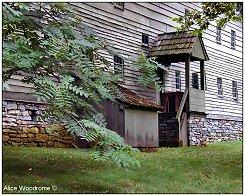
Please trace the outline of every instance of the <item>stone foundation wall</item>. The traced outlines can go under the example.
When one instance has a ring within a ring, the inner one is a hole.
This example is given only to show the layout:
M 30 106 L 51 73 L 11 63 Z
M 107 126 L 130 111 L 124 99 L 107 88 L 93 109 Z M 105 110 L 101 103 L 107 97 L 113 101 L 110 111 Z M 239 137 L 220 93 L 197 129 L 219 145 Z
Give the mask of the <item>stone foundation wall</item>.
M 3 108 L 2 113 L 2 127 L 3 145 L 26 146 L 33 146 L 56 147 L 73 147 L 73 143 L 76 143 L 73 137 L 65 131 L 63 127 L 58 125 L 49 125 L 46 123 L 38 121 L 38 117 L 45 111 L 45 105 L 19 102 L 7 101 L 3 101 L 2 104 Z M 190 145 L 199 145 L 209 143 L 224 141 L 229 141 L 242 140 L 243 133 L 242 130 L 242 122 L 240 121 L 217 120 L 200 117 L 195 117 L 191 116 L 189 121 L 188 126 L 190 130 Z M 167 133 L 161 131 L 160 136 L 164 139 L 168 134 L 168 137 L 176 137 L 175 134 L 177 133 L 168 132 Z M 163 124 L 158 127 L 164 128 L 165 124 L 169 124 L 172 118 L 163 120 Z
M 213 142 L 230 141 L 242 140 L 243 135 L 242 128 L 242 122 L 240 121 L 218 120 L 214 119 L 210 119 L 202 117 L 190 117 L 189 123 L 188 124 L 190 131 L 189 140 L 190 138 L 190 145 L 194 146 L 199 145 L 213 143 Z
M 37 146 L 58 147 L 62 148 L 63 147 L 73 147 L 72 143 L 74 142 L 73 137 L 65 131 L 63 127 L 59 125 L 49 125 L 46 123 L 38 121 L 38 117 L 45 111 L 45 105 L 40 104 L 36 104 L 17 102 L 7 101 L 3 101 L 2 105 L 3 107 L 2 115 L 2 119 L 3 131 L 2 129 L 3 143 L 4 145 L 25 146 Z

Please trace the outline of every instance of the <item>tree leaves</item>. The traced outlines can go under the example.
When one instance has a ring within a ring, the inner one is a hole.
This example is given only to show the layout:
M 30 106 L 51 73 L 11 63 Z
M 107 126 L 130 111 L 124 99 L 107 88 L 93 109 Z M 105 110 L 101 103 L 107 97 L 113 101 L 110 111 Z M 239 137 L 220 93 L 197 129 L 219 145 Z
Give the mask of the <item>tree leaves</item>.
M 243 16 L 243 5 L 241 2 L 237 3 L 233 2 L 216 2 L 208 3 L 210 2 L 205 2 L 203 3 L 202 4 L 202 9 L 201 11 L 195 10 L 193 10 L 186 12 L 184 16 L 181 16 L 177 18 L 173 18 L 172 20 L 180 24 L 181 25 L 176 28 L 178 31 L 187 31 L 191 30 L 191 32 L 195 35 L 199 35 L 209 27 L 211 21 L 216 21 L 218 29 L 219 28 L 224 28 L 225 24 L 229 22 L 230 21 L 236 22 L 238 21 L 242 22 Z M 194 31 L 193 29 L 194 26 Z
M 147 58 L 142 52 L 138 54 L 138 59 L 132 63 L 132 65 L 133 67 L 138 69 L 140 73 L 140 75 L 138 78 L 138 83 L 146 87 L 151 87 L 158 90 L 159 91 L 163 91 L 164 89 L 164 87 L 160 79 L 157 75 L 157 69 L 159 68 L 165 70 L 167 69 L 163 65 L 156 62 L 154 58 Z
M 27 72 L 29 76 L 22 81 L 34 84 L 34 95 L 38 100 L 47 102 L 48 108 L 46 112 L 42 117 L 43 121 L 51 123 L 63 122 L 68 132 L 72 134 L 83 138 L 90 142 L 92 141 L 96 150 L 95 156 L 95 160 L 106 160 L 117 164 L 124 167 L 135 164 L 139 166 L 139 162 L 134 158 L 133 154 L 136 150 L 125 143 L 123 138 L 115 132 L 106 128 L 106 123 L 102 113 L 101 102 L 104 99 L 115 101 L 118 93 L 118 82 L 122 81 L 123 75 L 115 73 L 111 64 L 101 53 L 116 54 L 112 46 L 103 39 L 97 36 L 96 32 L 81 22 L 66 3 L 47 3 L 43 2 L 31 3 L 4 3 L 3 10 L 3 78 L 5 82 L 14 74 L 23 71 Z M 157 68 L 165 68 L 152 59 L 147 59 L 143 54 L 139 54 L 138 59 L 132 59 L 131 65 L 142 74 L 139 77 L 139 83 L 143 85 L 156 88 L 160 90 L 164 89 L 156 74 Z
M 6 3 L 3 3 L 3 4 L 9 11 L 13 13 L 13 15 L 19 17 L 21 15 L 23 15 L 21 12 L 13 9 Z M 21 8 L 20 4 L 19 7 Z M 15 3 L 15 5 L 16 5 L 16 4 Z

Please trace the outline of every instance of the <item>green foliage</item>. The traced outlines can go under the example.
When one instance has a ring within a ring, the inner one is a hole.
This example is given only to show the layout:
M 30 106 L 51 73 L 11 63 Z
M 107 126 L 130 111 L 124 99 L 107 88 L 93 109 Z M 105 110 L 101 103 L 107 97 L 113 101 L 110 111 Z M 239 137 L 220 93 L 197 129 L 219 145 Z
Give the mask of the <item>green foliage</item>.
M 124 143 L 124 139 L 115 132 L 105 128 L 105 120 L 102 114 L 94 110 L 92 110 L 92 106 L 85 101 L 81 98 L 84 94 L 82 90 L 76 86 L 73 86 L 74 79 L 70 77 L 66 76 L 61 83 L 54 82 L 51 80 L 44 78 L 35 78 L 34 82 L 36 86 L 36 91 L 34 94 L 38 100 L 44 99 L 43 100 L 49 103 L 49 109 L 48 113 L 44 117 L 46 122 L 59 122 L 61 118 L 67 131 L 76 136 L 80 136 L 81 137 L 89 142 L 95 142 L 95 147 L 96 151 L 93 158 L 97 161 L 107 161 L 112 160 L 117 164 L 124 167 L 128 167 L 131 165 L 136 165 L 140 166 L 139 162 L 133 157 L 133 153 L 137 150 Z M 89 98 L 93 99 L 92 94 Z
M 243 16 L 243 3 L 241 2 L 221 2 L 223 3 L 217 2 L 203 2 L 202 5 L 202 9 L 201 11 L 195 10 L 191 10 L 185 13 L 185 15 L 177 18 L 173 18 L 173 21 L 175 21 L 181 25 L 177 27 L 176 27 L 178 31 L 187 31 L 191 30 L 193 34 L 198 35 L 200 34 L 208 28 L 212 21 L 216 21 L 218 29 L 219 28 L 224 28 L 225 24 L 229 22 L 230 21 L 236 22 L 238 21 L 242 22 Z
M 163 91 L 164 89 L 164 87 L 157 74 L 157 70 L 160 68 L 161 69 L 166 70 L 165 66 L 160 64 L 153 58 L 148 58 L 142 53 L 144 52 L 140 52 L 138 56 L 138 60 L 132 63 L 132 67 L 137 69 L 141 73 L 139 77 L 137 82 L 142 85 L 144 86 L 151 87 L 158 90 L 159 91 Z
M 57 123 L 62 121 L 67 130 L 75 136 L 79 136 L 90 142 L 92 141 L 96 150 L 95 156 L 95 160 L 110 160 L 121 166 L 126 167 L 139 163 L 133 156 L 135 149 L 125 144 L 123 138 L 116 133 L 106 128 L 105 120 L 102 113 L 101 100 L 106 99 L 114 102 L 119 92 L 117 84 L 122 80 L 122 75 L 114 72 L 113 65 L 106 59 L 102 56 L 100 51 L 105 51 L 112 55 L 116 54 L 113 48 L 96 34 L 92 29 L 82 23 L 69 6 L 67 3 L 46 3 L 42 2 L 32 3 L 17 3 L 11 2 L 3 4 L 3 80 L 6 81 L 14 74 L 20 74 L 20 71 L 27 72 L 29 76 L 24 78 L 22 82 L 34 84 L 34 96 L 39 100 L 47 102 L 48 108 L 46 114 L 41 118 L 47 122 Z M 160 91 L 162 88 L 158 81 L 156 74 L 157 69 L 160 65 L 140 54 L 138 60 L 134 60 L 134 66 L 141 72 L 139 83 L 143 85 L 157 87 Z

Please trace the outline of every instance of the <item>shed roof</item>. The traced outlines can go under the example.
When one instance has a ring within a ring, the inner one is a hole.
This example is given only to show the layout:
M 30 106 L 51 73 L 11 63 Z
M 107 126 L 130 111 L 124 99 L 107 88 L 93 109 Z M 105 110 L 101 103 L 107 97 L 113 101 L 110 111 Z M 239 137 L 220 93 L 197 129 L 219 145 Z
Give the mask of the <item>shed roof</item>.
M 200 36 L 196 36 L 192 34 L 185 32 L 169 32 L 171 33 L 166 33 L 160 34 L 158 35 L 154 45 L 153 46 L 148 55 L 149 57 L 153 56 L 158 57 L 162 56 L 175 55 L 182 55 L 187 54 L 198 59 L 205 60 L 209 60 L 208 56 L 206 51 L 201 37 Z
M 123 97 L 120 96 L 118 99 L 118 100 L 131 105 L 134 106 L 146 108 L 150 109 L 161 110 L 163 109 L 163 107 L 154 103 L 154 102 L 144 98 L 140 96 L 126 88 L 120 85 L 118 85 L 120 91 L 123 95 Z

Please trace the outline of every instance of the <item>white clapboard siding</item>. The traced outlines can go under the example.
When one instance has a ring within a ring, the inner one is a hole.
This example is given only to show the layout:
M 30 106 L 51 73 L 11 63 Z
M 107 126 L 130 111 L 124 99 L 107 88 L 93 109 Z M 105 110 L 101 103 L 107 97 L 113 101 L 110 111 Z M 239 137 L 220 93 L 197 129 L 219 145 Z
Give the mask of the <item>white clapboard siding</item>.
M 207 91 L 206 92 L 206 112 L 212 114 L 227 115 L 231 115 L 234 109 L 236 109 L 235 115 L 241 116 L 242 107 L 241 103 L 242 95 L 242 70 L 242 32 L 240 24 L 230 23 L 222 31 L 222 38 L 221 45 L 216 43 L 216 27 L 213 23 L 204 35 L 203 40 L 210 59 L 210 61 L 205 62 Z M 116 9 L 113 5 L 105 4 L 90 3 L 90 5 L 98 10 L 93 16 L 96 21 L 98 16 L 101 20 L 97 26 L 98 32 L 105 36 L 110 36 L 109 40 L 117 46 L 121 53 L 126 55 L 130 52 L 137 55 L 137 53 L 133 46 L 139 47 L 141 44 L 141 33 L 146 33 L 150 35 L 150 44 L 154 43 L 154 39 L 151 38 L 156 38 L 157 34 L 163 32 L 169 32 L 176 24 L 170 19 L 173 17 L 177 17 L 184 13 L 185 9 L 200 9 L 200 4 L 192 3 L 159 3 L 155 2 L 149 3 L 139 3 L 125 3 L 125 7 L 124 11 Z M 165 90 L 167 92 L 175 91 L 175 70 L 181 71 L 181 91 L 184 91 L 185 85 L 185 72 L 183 63 L 177 63 L 170 66 L 164 76 Z M 136 91 L 137 91 L 135 79 L 138 76 L 131 73 L 130 77 L 125 80 L 125 84 Z M 232 96 L 231 89 L 231 84 L 232 80 L 238 81 L 238 101 L 235 101 Z M 217 91 L 217 77 L 222 77 L 223 81 L 223 98 L 218 98 Z M 234 50 L 230 48 L 230 34 L 231 30 L 236 30 L 236 49 Z M 199 64 L 192 61 L 190 75 L 194 72 L 199 72 Z M 102 21 L 106 18 L 109 18 L 109 20 L 118 26 L 108 25 L 108 21 Z M 121 48 L 121 44 L 125 44 L 126 41 L 127 48 Z M 102 32 L 106 30 L 110 30 L 109 33 Z M 123 28 L 128 28 L 126 33 Z
M 118 22 L 118 18 L 122 11 L 115 11 L 114 5 L 110 3 L 102 4 L 98 5 L 97 3 L 91 3 L 89 4 L 92 8 L 94 10 L 95 6 L 98 11 L 93 11 L 96 13 L 90 15 L 94 16 L 90 19 L 88 14 L 86 20 L 87 24 L 93 20 L 100 20 L 97 25 L 107 24 L 107 28 L 111 28 L 110 32 L 112 35 L 100 34 L 101 33 L 98 29 L 99 36 L 105 36 L 103 37 L 113 44 L 115 49 L 122 54 L 128 55 L 129 53 L 133 54 L 137 54 L 137 50 L 135 50 L 141 46 L 141 37 L 142 33 L 146 33 L 145 30 L 147 30 L 147 32 L 150 36 L 150 46 L 154 43 L 155 38 L 159 32 L 158 28 L 152 27 L 153 21 L 155 21 L 155 25 L 159 26 L 159 18 L 157 24 L 157 19 L 153 20 L 149 23 L 149 17 L 150 17 L 149 13 L 143 17 L 141 13 L 136 13 L 132 10 L 128 12 L 126 6 L 124 12 L 124 13 L 129 12 L 129 13 L 124 15 L 120 21 L 122 23 L 112 26 Z M 155 100 L 155 91 L 149 89 L 148 91 L 142 90 L 146 88 L 137 87 L 136 79 L 137 81 L 137 76 L 130 75 L 130 79 L 127 71 L 125 69 L 125 76 L 128 76 L 127 78 L 125 77 L 125 83 L 129 89 L 133 90 L 140 94 L 140 95 L 144 95 L 148 98 Z M 124 33 L 126 27 L 128 28 L 127 31 L 134 33 L 126 35 L 128 37 L 132 37 L 137 39 L 138 45 L 135 43 L 129 44 L 131 43 L 122 43 L 122 40 L 117 36 L 113 35 L 114 34 L 119 34 L 119 35 Z M 145 10 L 144 5 L 140 5 L 135 3 L 133 3 L 129 6 L 131 10 L 135 7 L 140 7 Z M 76 4 L 77 8 L 80 8 L 76 11 L 82 13 L 81 8 L 78 4 Z M 151 39 L 151 34 L 154 33 L 154 39 Z M 165 28 L 160 32 L 164 32 Z M 114 14 L 111 14 L 113 10 Z M 139 17 L 142 20 L 138 20 Z M 161 17 L 161 13 L 160 15 L 158 17 Z M 125 44 L 127 46 L 125 49 Z M 134 19 L 134 22 L 131 20 Z M 149 95 L 151 92 L 151 96 Z
M 221 44 L 217 44 L 215 39 L 216 33 L 216 28 L 214 25 L 210 27 L 208 32 L 204 35 L 205 39 L 204 40 L 205 46 L 209 56 L 210 61 L 206 62 L 205 65 L 207 76 L 207 87 L 205 99 L 206 107 L 206 113 L 210 116 L 214 115 L 222 117 L 223 116 L 232 116 L 241 118 L 242 114 L 242 28 L 239 28 L 239 22 L 237 26 L 235 23 L 229 23 L 221 32 Z M 232 96 L 232 81 L 238 81 L 238 100 L 234 100 Z M 235 50 L 230 48 L 230 35 L 232 29 L 236 31 L 236 45 Z M 222 77 L 223 93 L 223 97 L 218 96 L 217 77 Z

